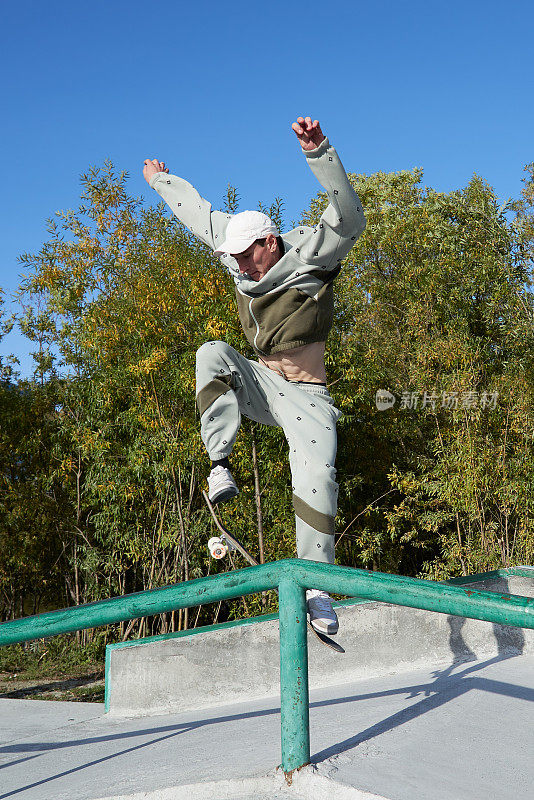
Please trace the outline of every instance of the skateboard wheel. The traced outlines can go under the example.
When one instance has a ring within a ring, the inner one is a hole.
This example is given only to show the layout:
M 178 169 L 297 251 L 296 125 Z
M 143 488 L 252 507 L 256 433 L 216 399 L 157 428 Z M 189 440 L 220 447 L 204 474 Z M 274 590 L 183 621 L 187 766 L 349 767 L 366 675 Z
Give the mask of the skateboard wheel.
M 220 537 L 212 537 L 208 542 L 208 548 L 210 553 L 213 558 L 217 559 L 221 559 L 227 554 L 228 550 L 227 546 Z

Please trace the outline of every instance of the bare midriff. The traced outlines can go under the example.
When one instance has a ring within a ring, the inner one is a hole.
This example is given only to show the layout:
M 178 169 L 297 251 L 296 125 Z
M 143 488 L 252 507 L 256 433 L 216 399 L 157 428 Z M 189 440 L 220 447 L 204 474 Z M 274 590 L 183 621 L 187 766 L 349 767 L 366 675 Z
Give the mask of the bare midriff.
M 324 360 L 325 342 L 316 342 L 269 356 L 260 356 L 259 360 L 266 366 L 291 381 L 303 381 L 315 383 L 326 383 L 326 372 Z

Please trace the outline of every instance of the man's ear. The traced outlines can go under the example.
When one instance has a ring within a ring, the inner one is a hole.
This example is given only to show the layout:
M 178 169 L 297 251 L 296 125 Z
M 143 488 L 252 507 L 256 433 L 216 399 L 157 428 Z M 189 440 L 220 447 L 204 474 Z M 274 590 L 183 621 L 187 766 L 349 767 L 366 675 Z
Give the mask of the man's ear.
M 277 238 L 273 235 L 275 234 L 270 233 L 266 238 L 269 248 L 271 252 L 275 252 L 276 249 L 278 245 Z

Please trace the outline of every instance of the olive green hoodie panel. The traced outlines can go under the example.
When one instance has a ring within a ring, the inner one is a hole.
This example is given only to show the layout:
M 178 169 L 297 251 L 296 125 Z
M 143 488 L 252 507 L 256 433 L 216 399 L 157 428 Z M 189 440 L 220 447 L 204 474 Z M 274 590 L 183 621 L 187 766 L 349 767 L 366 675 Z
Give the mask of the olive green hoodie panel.
M 252 297 L 242 294 L 236 287 L 237 306 L 242 327 L 248 341 L 257 352 L 263 355 L 269 355 L 316 342 L 326 342 L 334 317 L 334 294 L 333 281 L 342 268 L 338 267 L 327 274 L 329 281 L 323 284 L 313 297 L 297 288 L 289 288 L 283 292 L 273 293 Z M 327 277 L 322 273 L 310 273 L 318 278 Z
M 270 294 L 251 298 L 243 295 L 236 290 L 239 317 L 247 340 L 258 353 L 267 355 L 292 349 L 314 342 L 325 341 L 332 326 L 334 305 L 333 283 L 329 282 L 321 288 L 315 297 L 310 297 L 298 289 L 290 288 L 280 294 Z
M 325 341 L 332 327 L 334 314 L 334 291 L 333 282 L 329 282 L 318 292 L 317 309 L 317 325 L 318 337 L 315 341 Z
M 256 334 L 256 326 L 252 317 L 249 312 L 249 305 L 251 298 L 241 294 L 236 287 L 235 290 L 239 317 L 243 331 L 248 342 L 254 347 L 254 338 Z

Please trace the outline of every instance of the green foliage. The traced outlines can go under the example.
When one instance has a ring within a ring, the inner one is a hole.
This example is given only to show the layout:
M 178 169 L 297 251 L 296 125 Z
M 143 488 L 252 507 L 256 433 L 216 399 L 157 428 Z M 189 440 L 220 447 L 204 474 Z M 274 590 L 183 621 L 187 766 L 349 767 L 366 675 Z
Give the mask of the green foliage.
M 35 612 L 41 603 L 58 602 L 57 585 L 61 578 L 65 520 L 61 487 L 52 485 L 49 478 L 54 467 L 51 456 L 52 444 L 57 426 L 55 407 L 56 395 L 56 382 L 52 379 L 44 385 L 5 381 L 0 383 L 0 605 L 0 613 L 3 618 Z
M 127 176 L 107 164 L 82 176 L 82 205 L 49 221 L 50 238 L 38 253 L 21 256 L 27 275 L 21 288 L 21 328 L 35 344 L 36 374 L 32 382 L 5 380 L 0 387 L 2 481 L 5 491 L 0 502 L 0 593 L 4 618 L 59 604 L 85 602 L 193 578 L 244 564 L 212 562 L 205 546 L 214 529 L 200 493 L 210 466 L 200 438 L 194 383 L 195 350 L 207 339 L 222 338 L 249 357 L 253 355 L 240 330 L 231 280 L 211 254 L 162 206 L 146 208 L 127 193 Z M 444 194 L 422 186 L 422 171 L 351 177 L 366 210 L 367 227 L 338 277 L 334 327 L 327 345 L 327 367 L 332 394 L 344 414 L 339 423 L 338 479 L 340 484 L 337 557 L 339 563 L 437 578 L 531 561 L 533 556 L 533 310 L 530 286 L 534 242 L 533 207 L 534 169 L 528 166 L 523 194 L 519 201 L 500 207 L 492 189 L 476 175 L 464 189 Z M 259 551 L 257 519 L 261 516 L 267 561 L 295 555 L 289 469 L 283 432 L 245 420 L 231 459 L 241 494 L 223 509 L 226 523 L 256 555 Z M 269 594 L 120 625 L 113 636 L 146 635 L 276 609 L 276 596 Z M 316 222 L 327 200 L 321 192 L 303 215 L 303 223 Z M 374 397 L 379 388 L 395 394 L 395 407 L 379 412 Z M 236 189 L 228 187 L 225 207 L 236 212 L 239 200 Z M 282 225 L 283 201 L 278 197 L 267 211 Z M 252 453 L 256 447 L 260 474 L 255 476 Z M 255 477 L 261 485 L 260 507 L 255 496 Z
M 16 376 L 15 369 L 18 360 L 13 356 L 0 356 L 0 383 L 5 383 L 10 381 Z M 14 315 L 6 319 L 4 309 L 4 291 L 0 287 L 0 341 L 12 330 L 14 323 Z
M 66 594 L 74 604 L 201 576 L 214 568 L 205 546 L 212 523 L 199 491 L 209 464 L 201 441 L 195 402 L 195 351 L 207 338 L 223 338 L 240 349 L 249 350 L 239 326 L 230 279 L 205 247 L 197 243 L 175 218 L 165 215 L 163 207 L 144 209 L 125 193 L 126 176 L 107 166 L 104 171 L 92 170 L 83 177 L 83 202 L 78 210 L 61 213 L 48 225 L 52 236 L 38 254 L 23 256 L 29 275 L 23 287 L 28 309 L 23 325 L 27 335 L 38 343 L 41 357 L 53 362 L 51 342 L 59 356 L 52 369 L 71 373 L 58 383 L 56 430 L 51 446 L 54 465 L 48 480 L 64 490 L 69 530 L 65 550 L 69 564 Z M 255 426 L 245 426 L 234 454 L 234 468 L 243 490 L 231 513 L 244 540 L 255 551 L 256 512 L 251 453 Z M 139 635 L 182 627 L 187 619 L 182 613 L 134 624 Z M 265 607 L 265 599 L 251 599 L 227 604 L 215 614 L 230 616 Z M 260 458 L 271 462 L 279 451 L 281 431 L 261 437 Z M 285 514 L 266 506 L 264 513 L 267 526 L 273 518 L 285 529 L 292 525 L 288 490 Z M 195 621 L 211 620 L 212 609 L 193 612 Z M 289 477 L 278 468 L 269 479 L 276 484 Z M 284 557 L 274 533 L 269 534 L 273 551 Z M 237 203 L 237 194 L 229 189 L 228 203 Z
M 18 680 L 30 680 L 36 678 L 57 677 L 62 676 L 75 677 L 100 668 L 105 655 L 105 636 L 99 635 L 92 641 L 82 646 L 77 644 L 75 634 L 57 636 L 44 640 L 39 640 L 24 644 L 12 645 L 0 648 L 0 672 L 9 673 L 16 673 Z
M 342 488 L 340 499 L 342 526 L 356 517 L 360 526 L 345 559 L 381 569 L 440 578 L 530 561 L 533 557 L 531 486 L 532 474 L 533 306 L 528 287 L 531 268 L 531 221 L 523 204 L 521 220 L 507 221 L 507 207 L 499 207 L 492 189 L 476 175 L 464 190 L 443 194 L 420 187 L 421 172 L 353 178 L 366 210 L 368 227 L 350 256 L 340 286 L 336 326 L 330 350 L 331 374 L 337 382 L 335 394 L 346 416 L 341 423 L 339 463 Z M 398 398 L 393 410 L 377 411 L 374 401 L 376 389 L 387 389 Z M 315 219 L 324 201 L 320 197 L 305 219 Z M 418 397 L 418 408 L 406 407 L 412 392 Z M 380 508 L 372 501 L 381 495 Z

